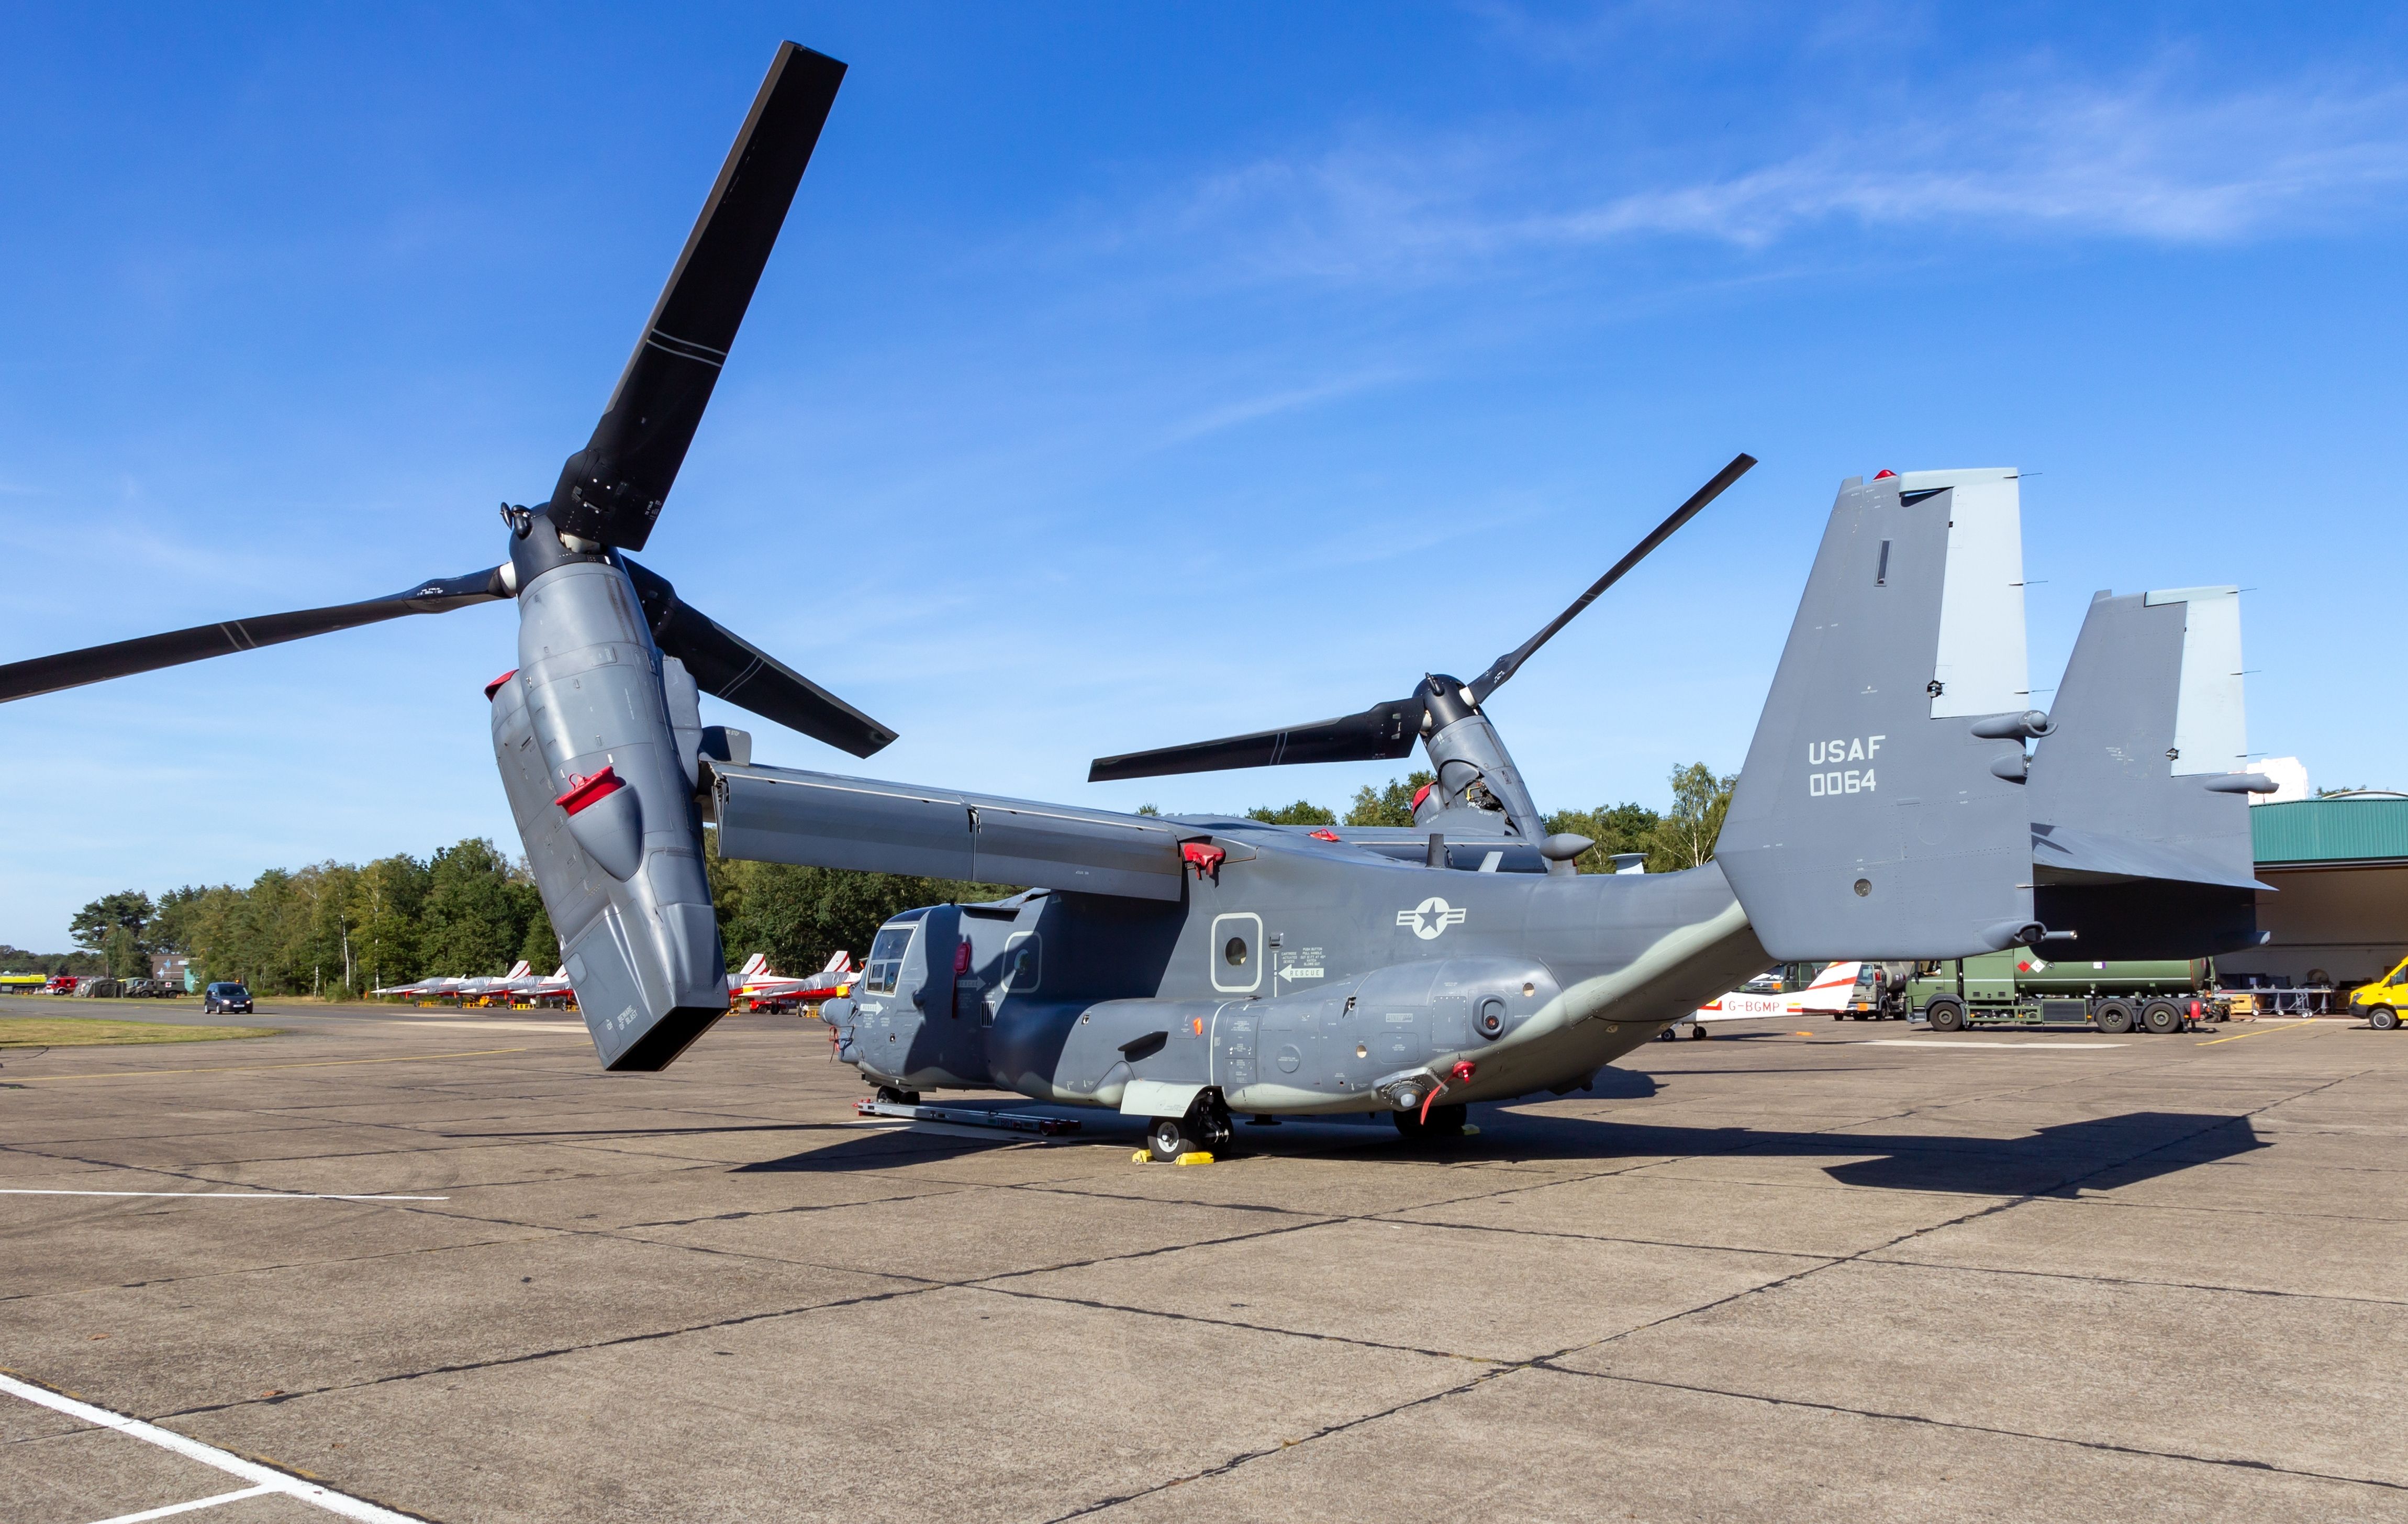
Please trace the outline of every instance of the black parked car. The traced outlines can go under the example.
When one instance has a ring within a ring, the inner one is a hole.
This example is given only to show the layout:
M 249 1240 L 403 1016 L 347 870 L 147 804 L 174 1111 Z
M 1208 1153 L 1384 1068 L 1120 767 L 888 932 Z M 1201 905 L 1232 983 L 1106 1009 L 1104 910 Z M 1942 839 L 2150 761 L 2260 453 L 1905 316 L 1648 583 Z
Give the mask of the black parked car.
M 251 994 L 244 985 L 236 982 L 212 982 L 205 988 L 204 1014 L 236 1013 L 251 1014 L 254 1011 Z

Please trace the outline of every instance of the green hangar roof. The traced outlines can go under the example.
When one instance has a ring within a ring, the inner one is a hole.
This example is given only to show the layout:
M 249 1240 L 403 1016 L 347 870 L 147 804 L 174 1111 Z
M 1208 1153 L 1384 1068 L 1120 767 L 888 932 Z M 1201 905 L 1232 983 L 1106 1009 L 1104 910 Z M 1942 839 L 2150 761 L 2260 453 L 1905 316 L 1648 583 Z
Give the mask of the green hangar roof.
M 2256 806 L 2250 810 L 2255 861 L 2261 865 L 2408 860 L 2408 796 L 2366 794 L 2341 796 Z

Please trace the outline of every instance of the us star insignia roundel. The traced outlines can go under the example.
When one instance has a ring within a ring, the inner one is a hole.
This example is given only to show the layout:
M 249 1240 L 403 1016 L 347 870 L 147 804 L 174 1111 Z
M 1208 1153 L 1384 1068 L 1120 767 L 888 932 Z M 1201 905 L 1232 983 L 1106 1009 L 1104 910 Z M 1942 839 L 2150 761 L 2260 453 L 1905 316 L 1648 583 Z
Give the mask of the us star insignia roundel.
M 1431 896 L 1415 908 L 1399 911 L 1397 914 L 1397 925 L 1411 927 L 1420 940 L 1435 940 L 1449 927 L 1462 924 L 1468 919 L 1468 910 L 1452 906 L 1442 898 Z

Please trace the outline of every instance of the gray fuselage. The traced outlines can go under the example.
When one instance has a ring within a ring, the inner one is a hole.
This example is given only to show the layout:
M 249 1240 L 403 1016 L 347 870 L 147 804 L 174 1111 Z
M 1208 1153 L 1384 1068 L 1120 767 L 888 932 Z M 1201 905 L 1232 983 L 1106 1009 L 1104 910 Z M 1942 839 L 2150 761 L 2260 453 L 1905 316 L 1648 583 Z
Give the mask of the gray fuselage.
M 1216 866 L 1190 870 L 1182 900 L 1167 903 L 1039 889 L 990 905 L 934 906 L 890 921 L 852 999 L 828 1005 L 842 1057 L 872 1079 L 902 1088 L 998 1087 L 1046 1101 L 1123 1107 L 1133 1081 L 1217 1088 L 1232 1112 L 1296 1114 L 1382 1111 L 1443 1079 L 1449 1104 L 1570 1088 L 1695 1007 L 1760 970 L 1768 961 L 1718 867 L 1661 875 L 1570 875 L 1435 868 L 1259 822 L 1197 817 L 1173 820 L 1223 855 Z M 1478 841 L 1464 841 L 1456 861 L 1484 861 Z

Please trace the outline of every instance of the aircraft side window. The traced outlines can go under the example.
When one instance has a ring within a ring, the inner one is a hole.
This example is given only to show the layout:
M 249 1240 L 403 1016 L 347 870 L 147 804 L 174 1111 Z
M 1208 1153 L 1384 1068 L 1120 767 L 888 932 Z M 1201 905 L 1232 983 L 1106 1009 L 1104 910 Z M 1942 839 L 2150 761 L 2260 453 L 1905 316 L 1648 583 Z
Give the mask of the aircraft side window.
M 869 994 L 890 996 L 896 993 L 900 969 L 917 924 L 882 927 L 876 935 L 867 961 L 864 988 Z
M 1249 956 L 1249 947 L 1242 937 L 1230 937 L 1224 947 L 1224 958 L 1231 967 L 1240 967 L 1245 964 Z
M 1037 988 L 1041 979 L 1041 942 L 1039 932 L 1012 933 L 1007 943 L 1002 985 L 1012 992 L 1025 994 Z

